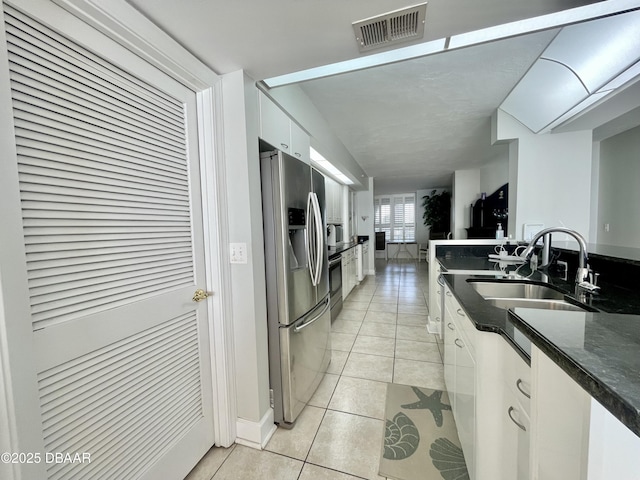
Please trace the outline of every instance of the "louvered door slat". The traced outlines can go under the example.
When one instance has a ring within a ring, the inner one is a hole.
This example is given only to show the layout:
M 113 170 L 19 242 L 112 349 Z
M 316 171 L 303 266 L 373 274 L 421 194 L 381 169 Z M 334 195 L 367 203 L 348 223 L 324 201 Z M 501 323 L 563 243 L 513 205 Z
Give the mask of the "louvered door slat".
M 87 396 L 87 400 L 70 403 L 66 408 L 55 408 L 46 412 L 46 418 L 55 419 L 44 422 L 47 434 L 45 439 L 50 448 L 76 447 L 83 443 L 85 447 L 91 447 L 87 443 L 92 441 L 107 429 L 114 426 L 109 423 L 112 419 L 112 415 L 125 408 L 130 402 L 148 397 L 147 407 L 151 406 L 165 392 L 169 395 L 174 394 L 169 389 L 172 385 L 164 382 L 177 381 L 183 382 L 197 380 L 197 372 L 192 372 L 191 376 L 186 377 L 174 378 L 175 374 L 180 371 L 192 369 L 197 362 L 197 352 L 192 352 L 188 355 L 183 355 L 175 361 L 171 362 L 166 360 L 157 364 L 165 368 L 160 371 L 150 368 L 137 372 L 123 383 L 121 377 L 115 377 L 104 391 L 100 385 Z M 84 423 L 84 430 L 79 434 L 74 433 Z M 65 445 L 71 435 L 74 443 Z M 86 424 L 86 417 L 91 417 L 91 425 Z M 187 338 L 192 344 L 194 340 L 193 335 Z M 129 370 L 137 369 L 140 365 L 133 365 Z M 156 356 L 150 356 L 150 359 L 158 360 Z M 181 348 L 185 346 L 177 343 Z
M 154 261 L 166 261 L 178 258 L 184 258 L 190 254 L 189 250 L 181 249 L 159 249 L 147 249 L 136 252 L 123 253 L 108 255 L 92 255 L 87 257 L 61 258 L 33 262 L 34 278 L 43 278 L 49 276 L 57 276 L 67 274 L 71 274 L 77 271 L 87 271 L 93 268 L 98 270 L 141 263 L 141 260 Z M 148 257 L 143 259 L 140 257 Z
M 134 172 L 139 171 L 147 172 L 170 173 L 171 175 L 186 176 L 185 165 L 177 162 L 175 158 L 164 154 L 164 152 L 134 151 L 115 144 L 104 144 L 99 147 L 92 146 L 87 143 L 81 144 L 72 143 L 63 138 L 58 138 L 56 143 L 46 142 L 46 137 L 43 150 L 43 142 L 33 141 L 29 138 L 23 137 L 21 143 L 17 146 L 21 155 L 45 158 L 59 154 L 70 159 L 77 158 L 93 162 L 97 164 L 103 163 L 116 166 L 129 166 Z
M 154 220 L 160 217 L 165 219 L 179 221 L 189 221 L 189 214 L 178 208 L 155 208 L 129 207 L 126 203 L 115 206 L 108 206 L 97 204 L 89 205 L 85 203 L 74 203 L 51 201 L 39 202 L 33 202 L 25 200 L 23 204 L 26 219 L 32 215 L 37 218 L 82 218 L 86 217 L 95 219 Z
M 103 448 L 109 452 L 112 457 L 119 458 L 120 462 L 126 462 L 131 461 L 137 464 L 143 463 L 145 459 L 141 455 L 147 452 L 155 431 L 170 432 L 171 435 L 179 435 L 181 430 L 189 427 L 201 415 L 197 410 L 199 402 L 199 394 L 192 388 L 199 383 L 194 377 L 191 385 L 186 385 L 192 389 L 180 390 L 183 385 L 165 385 L 166 388 L 177 389 L 172 394 L 160 386 L 154 391 L 156 395 L 148 399 L 144 412 L 140 412 L 135 416 L 117 415 L 117 420 L 111 419 L 106 420 L 102 430 L 97 432 L 96 438 L 78 438 L 79 442 L 70 445 L 64 444 L 56 448 L 61 448 L 65 451 L 93 451 L 96 456 L 100 455 Z M 66 479 L 73 468 L 71 465 L 50 468 L 50 479 Z M 101 458 L 100 466 L 109 472 L 109 476 L 114 474 L 111 467 Z M 166 418 L 170 421 L 160 426 L 153 422 L 154 418 Z M 90 469 L 86 469 L 82 474 L 82 478 L 91 478 L 92 473 Z M 185 424 L 184 416 L 191 416 L 191 422 Z M 140 445 L 139 438 L 144 438 L 145 442 Z M 86 420 L 78 424 L 86 426 Z M 154 456 L 158 456 L 157 449 Z
M 181 149 L 179 145 L 173 146 L 170 141 L 162 144 L 152 137 L 132 131 L 137 125 L 128 118 L 122 116 L 111 119 L 104 116 L 96 117 L 101 111 L 90 111 L 91 102 L 73 98 L 63 93 L 41 85 L 38 90 L 30 87 L 28 83 L 14 81 L 14 98 L 16 102 L 15 118 L 25 118 L 31 116 L 24 112 L 28 107 L 42 105 L 42 109 L 36 115 L 38 123 L 47 125 L 47 118 L 56 116 L 48 113 L 44 107 L 54 108 L 58 112 L 63 112 L 62 116 L 74 115 L 78 116 L 89 116 L 88 121 L 94 124 L 102 124 L 102 128 L 93 128 L 94 131 L 100 131 L 106 144 L 116 145 L 121 143 L 139 151 L 144 151 L 136 145 L 142 143 L 154 153 L 165 153 L 169 156 L 179 156 Z M 66 130 L 79 132 L 83 136 L 88 136 L 88 129 L 78 129 L 67 122 L 62 122 Z M 130 135 L 116 135 L 115 132 L 124 128 L 130 128 Z M 90 117 L 91 112 L 95 115 Z
M 150 202 L 141 201 L 137 201 L 132 198 L 130 199 L 121 198 L 117 200 L 113 199 L 108 199 L 92 198 L 92 203 L 88 206 L 85 198 L 76 196 L 26 192 L 22 195 L 24 204 L 34 205 L 50 204 L 70 206 L 67 208 L 75 208 L 82 209 L 95 208 L 104 211 L 116 211 L 113 209 L 119 209 L 126 208 L 130 211 L 145 213 L 150 213 L 158 210 L 158 204 Z M 161 208 L 164 210 L 173 210 L 183 213 L 184 205 L 179 205 L 163 204 Z
M 111 249 L 108 251 L 122 251 L 143 250 L 147 248 L 153 249 L 155 246 L 160 247 L 163 245 L 173 248 L 177 246 L 182 247 L 189 247 L 189 237 L 181 234 L 176 234 L 172 235 L 172 243 L 167 243 L 164 237 L 149 235 L 131 235 L 124 239 L 120 237 L 109 240 L 102 237 L 95 236 L 90 239 L 88 235 L 80 239 L 78 237 L 66 236 L 57 236 L 51 239 L 44 237 L 42 242 L 36 241 L 26 246 L 26 252 L 32 260 L 37 260 L 48 259 L 59 255 L 62 257 L 65 255 L 73 256 L 74 252 L 81 256 L 90 255 L 92 251 L 102 251 L 102 249 Z M 55 243 L 59 253 L 51 253 L 48 243 Z
M 11 51 L 22 50 L 29 52 L 38 51 L 41 58 L 52 58 L 59 59 L 61 68 L 78 71 L 77 75 L 82 77 L 88 75 L 92 76 L 94 81 L 101 86 L 101 90 L 118 92 L 113 96 L 132 96 L 134 100 L 142 99 L 141 108 L 151 108 L 159 106 L 171 112 L 173 105 L 173 118 L 180 118 L 180 108 L 173 99 L 147 84 L 131 76 L 123 77 L 122 72 L 99 56 L 83 48 L 68 42 L 66 38 L 51 30 L 43 30 L 42 25 L 27 16 L 9 8 L 5 13 L 7 21 L 8 40 L 18 43 Z
M 159 205 L 168 208 L 180 209 L 181 207 L 188 206 L 188 200 L 178 201 L 171 201 L 155 197 L 151 203 L 146 196 L 137 196 L 134 194 L 120 194 L 113 192 L 107 194 L 101 191 L 84 189 L 69 189 L 65 187 L 44 186 L 40 186 L 33 192 L 29 190 L 28 183 L 22 193 L 24 199 L 43 202 L 53 198 L 57 201 L 67 202 L 85 203 L 92 202 L 98 205 L 129 205 L 133 207 L 142 205 L 145 208 L 157 207 Z
M 97 129 L 105 127 L 126 142 L 126 138 L 139 136 L 147 139 L 151 143 L 164 145 L 178 153 L 184 148 L 184 139 L 176 135 L 176 126 L 172 125 L 164 127 L 160 126 L 154 131 L 148 124 L 149 114 L 144 115 L 138 110 L 131 110 L 131 106 L 127 104 L 119 105 L 118 101 L 107 97 L 97 98 L 92 97 L 93 91 L 79 92 L 83 95 L 73 95 L 68 92 L 74 85 L 68 85 L 59 81 L 60 77 L 53 71 L 36 72 L 21 65 L 25 63 L 24 58 L 13 55 L 9 58 L 18 63 L 13 70 L 12 77 L 16 92 L 22 93 L 16 114 L 22 117 L 33 115 L 56 120 L 83 129 Z M 60 110 L 72 111 L 77 115 L 70 117 L 57 110 L 52 106 L 58 106 Z M 96 108 L 91 108 L 97 99 L 101 102 L 100 111 L 96 113 Z M 49 100 L 51 104 L 46 104 L 43 99 Z M 31 68 L 38 68 L 38 65 L 30 65 Z M 107 115 L 111 123 L 104 120 Z M 84 85 L 75 82 L 79 88 Z
M 39 168 L 46 168 L 47 175 L 55 178 L 61 175 L 67 175 L 71 178 L 91 182 L 103 178 L 117 182 L 116 185 L 126 185 L 129 181 L 133 187 L 136 183 L 144 185 L 144 177 L 136 174 L 135 170 L 127 176 L 122 170 L 116 167 L 106 170 L 104 164 L 92 163 L 87 166 L 81 164 L 82 159 L 68 155 L 64 162 L 45 154 L 38 157 L 20 151 L 19 153 L 24 160 L 21 166 L 21 172 L 29 173 Z M 156 178 L 149 178 L 149 183 L 154 186 L 174 189 L 178 192 L 185 192 L 184 185 L 174 179 L 170 181 L 155 174 Z M 30 132 L 31 136 L 30 140 L 39 139 L 50 141 L 54 141 L 53 137 L 37 132 Z M 68 143 L 77 147 L 78 143 L 64 139 L 57 143 L 61 145 Z M 45 151 L 48 145 L 41 143 L 35 147 Z M 18 134 L 24 133 L 19 127 L 15 129 Z M 29 153 L 39 154 L 33 151 Z M 84 179 L 79 175 L 85 175 Z
M 170 339 L 164 333 L 149 337 L 145 343 L 127 346 L 119 351 L 117 356 L 94 357 L 87 360 L 87 365 L 81 364 L 74 368 L 70 368 L 71 374 L 58 376 L 41 381 L 41 401 L 44 420 L 43 425 L 49 434 L 57 432 L 60 425 L 82 412 L 88 406 L 90 401 L 97 400 L 96 406 L 122 400 L 139 388 L 140 380 L 146 379 L 150 381 L 159 375 L 163 375 L 173 368 L 182 368 L 177 365 L 188 360 L 189 355 L 185 353 L 193 341 L 195 333 L 191 330 L 180 330 L 180 324 L 171 331 Z M 128 393 L 122 396 L 116 387 L 120 383 L 124 384 Z M 121 374 L 128 369 L 129 373 L 125 378 Z
M 51 368 L 39 376 L 39 383 L 43 408 L 52 400 L 48 398 L 56 388 L 65 388 L 71 383 L 76 383 L 79 378 L 85 377 L 92 380 L 92 374 L 113 364 L 122 361 L 126 362 L 128 358 L 138 358 L 142 352 L 152 352 L 164 347 L 163 339 L 172 339 L 179 331 L 189 331 L 190 327 L 187 321 L 191 314 L 187 314 L 172 319 L 154 327 L 146 329 L 145 333 L 132 336 L 108 348 L 93 352 L 80 358 L 68 361 L 62 366 Z
M 89 283 L 80 281 L 63 283 L 56 285 L 54 289 L 46 288 L 45 293 L 39 294 L 34 288 L 33 299 L 33 306 L 40 308 L 52 306 L 52 302 L 59 302 L 54 305 L 77 305 L 101 292 L 103 295 L 119 293 L 127 289 L 137 289 L 142 287 L 158 285 L 158 278 L 162 279 L 166 283 L 170 281 L 187 278 L 190 274 L 190 270 L 184 267 L 169 271 L 164 270 L 162 278 L 157 276 L 157 272 L 147 272 L 141 276 L 131 277 L 118 281 L 110 280 L 111 288 L 105 291 L 101 283 L 96 281 Z
M 20 128 L 26 125 L 30 128 L 32 137 L 21 146 L 19 154 L 27 158 L 31 158 L 35 161 L 49 161 L 61 164 L 67 164 L 67 168 L 77 167 L 78 159 L 91 160 L 93 164 L 105 171 L 126 172 L 130 175 L 144 178 L 148 176 L 161 181 L 171 183 L 179 183 L 181 180 L 172 180 L 176 177 L 179 179 L 187 177 L 186 173 L 175 168 L 170 169 L 165 166 L 166 161 L 160 161 L 156 158 L 146 162 L 138 161 L 132 162 L 131 155 L 126 159 L 122 159 L 89 154 L 86 150 L 78 150 L 76 142 L 73 148 L 66 148 L 59 153 L 60 148 L 51 144 L 52 138 L 44 137 L 47 143 L 33 141 L 36 132 L 32 125 L 22 120 L 16 120 L 16 126 Z M 108 150 L 108 146 L 102 145 L 95 149 L 103 153 Z M 68 138 L 60 137 L 60 143 L 69 144 Z
M 40 322 L 43 329 L 57 322 L 73 320 L 84 314 L 98 313 L 106 308 L 112 308 L 125 305 L 136 299 L 149 298 L 183 285 L 187 282 L 188 277 L 184 275 L 158 279 L 154 282 L 146 282 L 145 286 L 139 285 L 133 291 L 129 288 L 116 288 L 102 291 L 99 299 L 92 295 L 79 295 L 77 301 L 66 300 L 50 302 L 32 307 L 32 317 L 35 322 Z
M 27 253 L 38 251 L 41 249 L 51 250 L 47 245 L 51 243 L 55 243 L 61 246 L 61 251 L 66 249 L 65 245 L 75 242 L 74 245 L 81 245 L 113 241 L 113 245 L 119 245 L 121 242 L 128 245 L 135 244 L 138 240 L 144 244 L 154 244 L 158 241 L 161 242 L 165 237 L 169 237 L 174 241 L 182 241 L 189 238 L 188 232 L 183 232 L 177 231 L 173 232 L 161 233 L 151 231 L 139 232 L 106 233 L 100 234 L 93 234 L 59 235 L 55 234 L 47 235 L 31 235 L 29 239 L 30 243 L 26 244 Z M 75 248 L 71 246 L 67 248 Z
M 93 270 L 89 269 L 83 272 L 77 269 L 69 273 L 58 272 L 57 278 L 53 279 L 51 277 L 57 275 L 45 275 L 41 278 L 36 278 L 29 280 L 29 287 L 39 294 L 43 291 L 49 291 L 52 285 L 78 281 L 84 284 L 98 284 L 110 281 L 118 281 L 124 278 L 131 277 L 135 277 L 144 274 L 145 270 L 152 270 L 155 272 L 161 272 L 176 268 L 184 261 L 184 256 L 176 256 L 176 258 L 162 259 L 154 262 L 150 262 L 143 264 L 132 264 L 125 267 L 113 268 L 105 268 L 100 270 L 100 277 L 96 278 Z M 40 287 L 46 287 L 41 290 Z
M 116 125 L 110 125 L 104 122 L 101 116 L 96 115 L 91 109 L 86 107 L 96 100 L 100 102 L 102 107 L 107 110 L 112 118 L 117 118 L 125 123 L 138 135 L 172 145 L 178 152 L 184 145 L 184 140 L 174 134 L 179 131 L 180 122 L 178 117 L 174 123 L 165 126 L 161 125 L 155 130 L 150 127 L 148 122 L 144 122 L 152 112 L 147 112 L 145 117 L 140 114 L 140 110 L 135 110 L 127 103 L 123 103 L 116 98 L 106 96 L 95 90 L 88 90 L 85 84 L 62 76 L 55 70 L 32 63 L 22 56 L 11 55 L 10 59 L 16 64 L 12 72 L 17 90 L 37 100 L 41 95 L 30 95 L 30 90 L 35 89 L 41 92 L 47 92 L 57 98 L 62 99 L 67 99 L 66 107 L 77 112 L 80 123 L 73 118 L 66 117 L 49 109 L 34 108 L 42 102 L 33 103 L 26 101 L 21 107 L 21 111 L 41 115 L 45 114 L 58 115 L 58 119 L 65 123 L 70 122 L 79 126 L 86 121 L 90 126 L 95 122 L 99 125 L 107 125 L 119 132 L 127 134 L 126 130 Z M 67 90 L 76 88 L 84 95 L 80 96 L 68 95 Z
M 168 442 L 174 437 L 179 437 L 201 418 L 200 414 L 194 411 L 194 406 L 200 401 L 194 396 L 189 403 L 185 398 L 185 411 L 176 406 L 167 407 L 162 411 L 154 412 L 155 415 L 162 414 L 173 421 L 160 431 L 151 431 L 146 424 L 140 421 L 136 423 L 142 427 L 132 433 L 129 437 L 142 436 L 149 439 L 138 452 L 133 453 L 132 448 L 136 446 L 133 440 L 123 443 L 114 440 L 111 455 L 111 463 L 95 469 L 95 473 L 99 475 L 103 474 L 115 475 L 115 478 L 134 478 L 142 469 L 144 463 L 152 463 L 158 456 L 159 447 Z
M 104 348 L 39 375 L 43 396 L 43 422 L 47 451 L 90 451 L 97 455 L 104 451 L 119 457 L 133 453 L 131 461 L 139 466 L 145 462 L 144 456 L 151 438 L 160 431 L 173 436 L 186 427 L 184 415 L 192 417 L 191 423 L 200 415 L 200 390 L 196 320 L 195 315 L 186 315 Z M 49 478 L 69 478 L 76 465 L 54 465 L 49 468 Z M 60 388 L 76 401 L 56 395 Z M 82 400 L 97 398 L 90 409 Z M 94 478 L 91 472 L 83 470 L 81 478 Z M 95 466 L 106 468 L 104 462 L 96 462 Z M 105 358 L 112 358 L 112 362 L 104 362 Z M 168 417 L 171 422 L 163 422 Z M 164 360 L 158 361 L 160 355 Z

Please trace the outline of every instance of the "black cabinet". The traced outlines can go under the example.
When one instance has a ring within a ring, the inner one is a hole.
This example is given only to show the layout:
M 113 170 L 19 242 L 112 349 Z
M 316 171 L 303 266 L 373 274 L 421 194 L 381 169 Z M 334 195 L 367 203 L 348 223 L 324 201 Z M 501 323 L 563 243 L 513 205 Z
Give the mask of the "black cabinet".
M 481 239 L 494 238 L 498 223 L 500 223 L 506 236 L 508 221 L 508 184 L 506 184 L 484 199 L 480 199 L 471 207 L 471 227 L 466 229 L 468 238 L 471 239 Z

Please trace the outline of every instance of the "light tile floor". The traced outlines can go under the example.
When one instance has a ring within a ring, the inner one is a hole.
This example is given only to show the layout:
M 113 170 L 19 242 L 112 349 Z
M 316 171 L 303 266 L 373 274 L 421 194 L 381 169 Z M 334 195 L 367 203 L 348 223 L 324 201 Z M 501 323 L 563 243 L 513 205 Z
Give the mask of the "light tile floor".
M 263 451 L 236 445 L 227 449 L 212 448 L 185 480 L 323 480 L 384 479 L 377 474 L 384 430 L 384 415 L 386 384 L 391 382 L 444 390 L 442 357 L 443 347 L 436 337 L 426 331 L 428 287 L 428 268 L 426 262 L 376 260 L 376 277 L 370 276 L 354 289 L 345 301 L 343 310 L 332 326 L 332 362 L 325 378 L 292 430 L 278 429 Z

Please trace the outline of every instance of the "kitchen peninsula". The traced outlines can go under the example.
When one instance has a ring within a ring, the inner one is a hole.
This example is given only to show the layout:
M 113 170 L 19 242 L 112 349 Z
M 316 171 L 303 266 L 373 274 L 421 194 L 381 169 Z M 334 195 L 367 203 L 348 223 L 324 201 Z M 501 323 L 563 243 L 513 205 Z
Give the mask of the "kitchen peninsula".
M 630 249 L 590 248 L 589 261 L 602 280 L 600 293 L 577 298 L 572 281 L 576 254 L 567 246 L 554 250 L 555 255 L 568 264 L 568 272 L 542 272 L 505 264 L 501 268 L 487 259 L 495 245 L 455 245 L 451 242 L 434 242 L 434 263 L 429 267 L 442 270 L 442 329 L 445 339 L 445 381 L 448 367 L 451 372 L 447 385 L 451 397 L 474 397 L 474 450 L 465 449 L 466 463 L 473 465 L 472 478 L 606 479 L 638 478 L 640 471 L 640 376 L 640 300 L 636 294 L 640 257 L 618 258 L 621 253 L 628 255 Z M 583 301 L 581 312 L 528 308 L 501 309 L 486 301 L 472 285 L 476 281 L 501 283 L 524 281 L 561 290 L 567 303 L 577 306 Z M 509 363 L 522 364 L 514 378 L 517 400 L 509 397 L 509 388 L 501 388 L 508 375 Z M 513 449 L 512 469 L 495 459 L 505 457 L 500 448 Z M 471 369 L 475 377 L 474 382 L 461 382 Z M 485 440 L 497 435 L 502 441 L 490 443 Z M 447 345 L 452 345 L 453 356 L 447 357 Z

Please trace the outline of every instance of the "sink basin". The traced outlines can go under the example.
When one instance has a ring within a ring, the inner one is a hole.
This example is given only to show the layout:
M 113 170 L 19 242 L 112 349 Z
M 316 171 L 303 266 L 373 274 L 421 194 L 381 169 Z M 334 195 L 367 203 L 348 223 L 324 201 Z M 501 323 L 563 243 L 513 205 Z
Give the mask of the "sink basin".
M 586 309 L 563 300 L 541 299 L 513 298 L 486 298 L 485 300 L 489 303 L 499 308 L 505 309 L 516 308 L 522 308 L 545 309 L 553 310 L 576 311 L 587 311 Z
M 483 298 L 488 299 L 492 298 L 509 299 L 539 299 L 564 300 L 564 293 L 548 286 L 522 282 L 489 282 L 477 281 L 479 282 L 468 282 Z
M 566 301 L 564 293 L 550 286 L 526 282 L 511 281 L 495 282 L 470 280 L 469 285 L 474 289 L 489 303 L 501 309 L 519 308 L 528 308 L 573 311 L 588 311 L 588 309 Z

